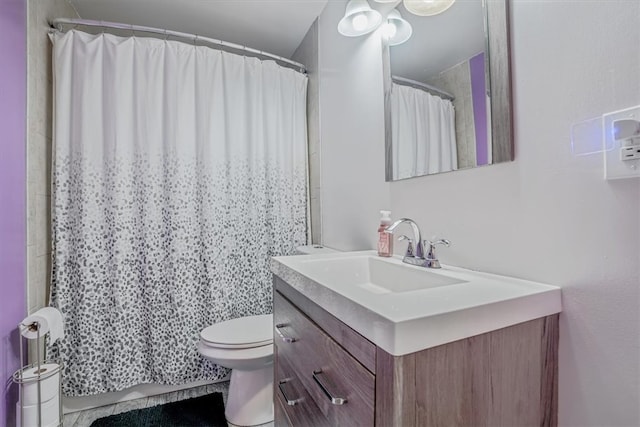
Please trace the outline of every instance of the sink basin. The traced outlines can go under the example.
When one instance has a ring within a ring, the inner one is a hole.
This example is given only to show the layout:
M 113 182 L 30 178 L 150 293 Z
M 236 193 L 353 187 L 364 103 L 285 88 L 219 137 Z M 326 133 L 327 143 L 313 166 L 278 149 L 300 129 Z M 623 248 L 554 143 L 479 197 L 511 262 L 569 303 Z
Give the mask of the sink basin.
M 428 269 L 403 263 L 401 257 L 381 258 L 373 251 L 364 251 L 279 257 L 271 258 L 271 271 L 286 283 L 391 355 L 399 356 L 561 312 L 561 295 L 558 287 L 515 278 L 479 272 L 445 265 L 440 269 Z
M 349 257 L 301 260 L 301 267 L 309 277 L 322 282 L 331 282 L 336 286 L 356 286 L 376 294 L 410 292 L 435 287 L 466 283 L 466 281 L 432 273 L 424 268 L 406 265 L 399 265 L 392 261 L 372 255 L 362 255 Z

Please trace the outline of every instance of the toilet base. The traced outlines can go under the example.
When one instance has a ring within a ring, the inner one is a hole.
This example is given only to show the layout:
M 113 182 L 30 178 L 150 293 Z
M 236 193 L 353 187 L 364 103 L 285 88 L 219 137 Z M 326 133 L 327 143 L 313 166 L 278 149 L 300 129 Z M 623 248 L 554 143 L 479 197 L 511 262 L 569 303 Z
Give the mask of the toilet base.
M 261 369 L 248 371 L 235 369 L 232 370 L 228 396 L 225 411 L 225 416 L 228 422 L 237 426 L 253 426 L 270 422 L 274 420 L 273 396 L 273 365 L 269 364 Z

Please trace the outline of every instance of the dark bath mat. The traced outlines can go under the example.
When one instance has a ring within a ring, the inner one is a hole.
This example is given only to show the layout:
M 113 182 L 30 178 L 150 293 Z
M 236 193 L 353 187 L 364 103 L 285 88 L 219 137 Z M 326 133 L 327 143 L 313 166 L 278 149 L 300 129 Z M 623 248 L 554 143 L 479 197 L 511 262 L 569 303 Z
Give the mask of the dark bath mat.
M 212 393 L 212 394 L 142 409 L 134 410 L 98 419 L 92 423 L 90 427 L 207 427 L 228 427 L 224 414 L 224 406 L 222 393 Z

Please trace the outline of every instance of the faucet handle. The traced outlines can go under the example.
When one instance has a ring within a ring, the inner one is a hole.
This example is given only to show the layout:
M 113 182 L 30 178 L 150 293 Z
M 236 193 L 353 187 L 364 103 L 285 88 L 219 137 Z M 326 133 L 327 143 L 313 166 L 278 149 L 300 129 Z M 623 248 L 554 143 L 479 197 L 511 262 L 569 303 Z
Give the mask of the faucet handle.
M 441 244 L 442 245 L 449 247 L 451 243 L 448 239 L 440 239 L 436 240 L 434 239 L 433 241 L 429 240 L 424 240 L 424 244 L 426 252 L 425 258 L 428 262 L 430 268 L 440 268 L 440 264 L 436 256 L 435 250 L 437 245 Z
M 405 255 L 405 257 L 414 257 L 413 239 L 412 239 L 405 235 L 401 235 L 398 239 L 400 241 L 406 240 L 408 243 L 407 249 Z
M 449 240 L 445 239 L 441 239 L 435 240 L 435 237 L 433 241 L 428 240 L 424 240 L 424 245 L 427 246 L 431 247 L 435 247 L 435 245 L 441 244 L 445 246 L 449 247 L 451 243 Z

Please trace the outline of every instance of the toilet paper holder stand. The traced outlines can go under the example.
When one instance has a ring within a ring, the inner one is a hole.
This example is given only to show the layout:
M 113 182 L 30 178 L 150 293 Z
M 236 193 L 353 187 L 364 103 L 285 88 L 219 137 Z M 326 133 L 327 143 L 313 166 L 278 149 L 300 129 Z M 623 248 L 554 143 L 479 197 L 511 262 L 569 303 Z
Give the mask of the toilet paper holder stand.
M 62 426 L 63 422 L 61 382 L 61 375 L 62 363 L 58 360 L 46 358 L 46 347 L 44 348 L 45 354 L 41 359 L 41 338 L 47 336 L 48 332 L 43 335 L 41 334 L 39 322 L 35 321 L 28 324 L 19 323 L 18 327 L 20 334 L 20 358 L 21 364 L 25 359 L 24 338 L 22 334 L 25 330 L 37 333 L 36 338 L 36 349 L 37 359 L 34 363 L 23 366 L 13 374 L 13 382 L 19 385 L 20 427 L 36 427 L 25 424 L 25 407 L 24 390 L 27 385 L 35 384 L 37 388 L 37 427 L 43 427 Z M 58 377 L 58 417 L 57 424 L 48 423 L 43 426 L 42 415 L 42 383 L 43 381 L 56 375 L 59 374 Z M 35 376 L 27 378 L 24 375 L 26 371 L 36 367 Z M 54 364 L 57 366 L 52 369 L 41 367 L 46 364 Z

